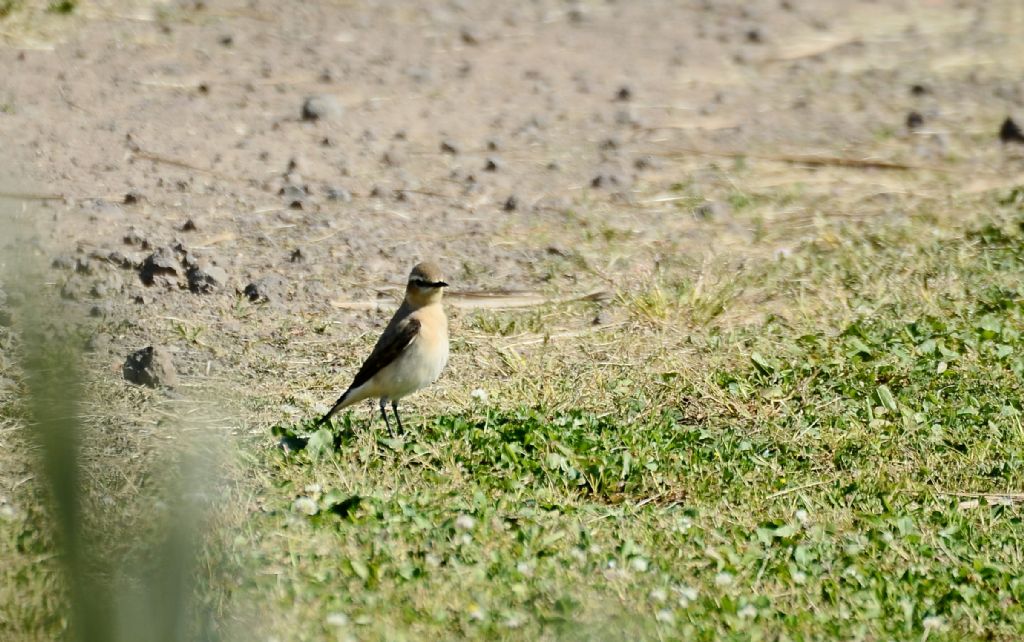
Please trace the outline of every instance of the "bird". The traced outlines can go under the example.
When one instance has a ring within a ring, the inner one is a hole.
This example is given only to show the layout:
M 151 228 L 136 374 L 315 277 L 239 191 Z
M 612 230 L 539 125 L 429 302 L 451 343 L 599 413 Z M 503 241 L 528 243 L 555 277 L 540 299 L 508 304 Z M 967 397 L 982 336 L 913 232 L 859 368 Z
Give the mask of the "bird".
M 435 382 L 447 364 L 449 355 L 448 322 L 442 304 L 443 289 L 448 287 L 440 267 L 432 261 L 423 261 L 414 266 L 410 272 L 403 302 L 390 321 L 369 356 L 362 365 L 348 389 L 341 395 L 330 410 L 317 421 L 315 427 L 321 426 L 340 410 L 367 399 L 378 399 L 381 413 L 389 432 L 393 434 L 386 410 L 389 401 L 400 432 L 404 431 L 397 406 L 401 399 Z

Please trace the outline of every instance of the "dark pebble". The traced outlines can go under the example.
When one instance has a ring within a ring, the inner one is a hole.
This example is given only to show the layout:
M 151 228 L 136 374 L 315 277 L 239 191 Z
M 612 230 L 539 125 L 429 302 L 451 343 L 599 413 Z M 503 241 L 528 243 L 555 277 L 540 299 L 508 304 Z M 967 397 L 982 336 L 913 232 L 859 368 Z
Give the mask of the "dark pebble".
M 1016 122 L 1011 118 L 1007 117 L 1001 126 L 999 133 L 999 139 L 1004 143 L 1024 143 L 1024 132 Z
M 250 301 L 258 303 L 269 302 L 281 299 L 284 283 L 281 277 L 274 275 L 269 275 L 258 279 L 248 284 L 244 290 L 244 294 Z

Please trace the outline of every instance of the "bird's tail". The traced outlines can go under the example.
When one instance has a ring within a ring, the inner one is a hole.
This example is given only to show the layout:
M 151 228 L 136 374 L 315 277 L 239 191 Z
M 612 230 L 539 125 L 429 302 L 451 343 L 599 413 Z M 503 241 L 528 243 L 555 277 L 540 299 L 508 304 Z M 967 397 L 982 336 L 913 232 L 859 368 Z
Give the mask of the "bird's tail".
M 330 419 L 334 414 L 355 402 L 355 400 L 351 398 L 352 389 L 350 388 L 338 399 L 330 410 L 318 420 L 313 428 L 317 428 L 330 420 Z

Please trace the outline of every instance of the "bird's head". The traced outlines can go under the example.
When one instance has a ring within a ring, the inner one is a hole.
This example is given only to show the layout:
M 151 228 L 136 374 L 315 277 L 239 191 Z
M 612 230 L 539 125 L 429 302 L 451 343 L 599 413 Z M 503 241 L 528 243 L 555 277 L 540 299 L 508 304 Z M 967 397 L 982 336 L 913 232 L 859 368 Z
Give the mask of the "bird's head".
M 448 286 L 438 265 L 429 261 L 425 261 L 416 265 L 410 273 L 406 293 L 406 300 L 415 307 L 419 307 L 440 301 L 442 294 L 443 288 Z

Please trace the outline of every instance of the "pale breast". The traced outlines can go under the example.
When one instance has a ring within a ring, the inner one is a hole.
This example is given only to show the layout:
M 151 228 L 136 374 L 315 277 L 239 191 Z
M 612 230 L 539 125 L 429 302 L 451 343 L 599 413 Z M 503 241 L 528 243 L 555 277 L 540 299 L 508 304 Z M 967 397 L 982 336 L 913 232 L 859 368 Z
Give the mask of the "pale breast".
M 395 361 L 381 371 L 377 377 L 384 389 L 388 390 L 388 398 L 397 399 L 416 391 L 436 381 L 447 364 L 449 353 L 449 347 L 447 331 L 447 321 L 439 305 L 435 313 L 427 307 L 414 313 L 421 322 L 421 329 L 417 336 Z

